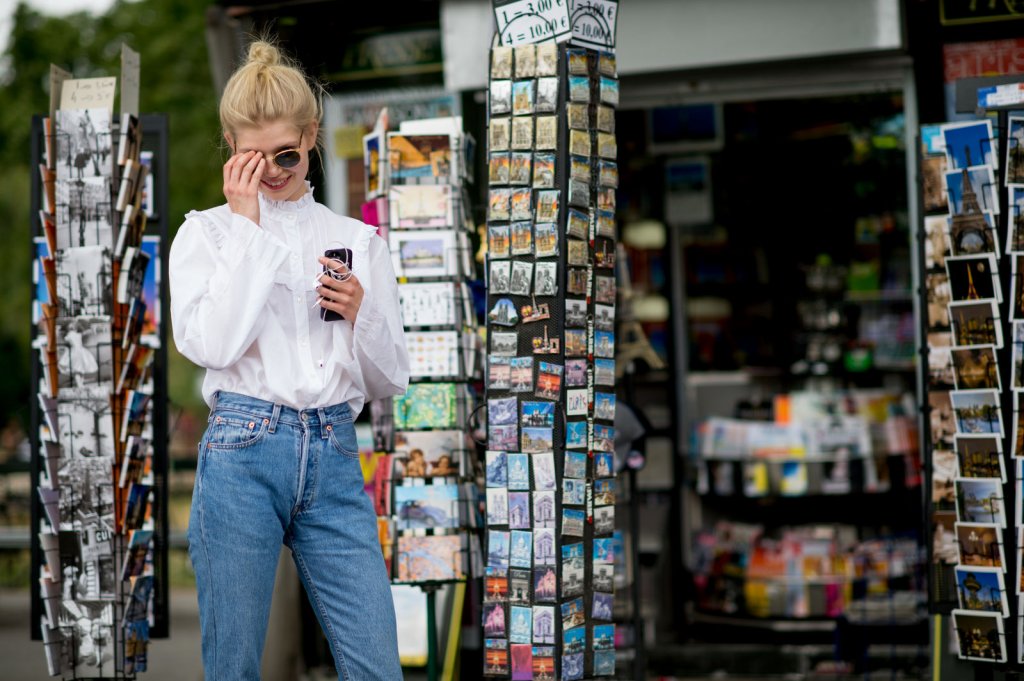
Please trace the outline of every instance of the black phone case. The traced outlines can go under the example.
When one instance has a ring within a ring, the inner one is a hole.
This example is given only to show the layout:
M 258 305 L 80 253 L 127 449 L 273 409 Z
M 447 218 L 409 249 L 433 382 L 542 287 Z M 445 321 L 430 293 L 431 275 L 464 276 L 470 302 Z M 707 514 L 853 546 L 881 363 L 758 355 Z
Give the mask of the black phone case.
M 337 259 L 346 264 L 351 270 L 352 264 L 352 249 L 344 248 L 342 249 L 330 249 L 324 252 L 324 256 L 331 259 Z M 334 311 L 321 307 L 320 310 L 320 316 L 323 321 L 336 321 L 345 319 L 342 315 Z M 328 269 L 325 265 L 323 271 L 327 273 Z

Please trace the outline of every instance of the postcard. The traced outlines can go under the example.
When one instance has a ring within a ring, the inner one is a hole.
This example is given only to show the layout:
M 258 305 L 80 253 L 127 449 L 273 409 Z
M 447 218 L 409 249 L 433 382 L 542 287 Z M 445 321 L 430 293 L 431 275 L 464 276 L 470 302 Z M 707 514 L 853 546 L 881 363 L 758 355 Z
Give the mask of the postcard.
M 485 468 L 486 486 L 489 488 L 507 488 L 507 453 L 504 451 L 499 451 L 487 450 L 485 456 Z
M 599 169 L 599 184 L 603 187 L 617 188 L 619 183 L 618 174 L 618 167 L 616 161 L 606 160 L 600 160 L 598 165 Z
M 507 151 L 510 145 L 511 129 L 511 121 L 507 116 L 500 118 L 492 118 L 490 122 L 489 135 L 491 151 Z
M 605 449 L 594 454 L 595 466 L 595 477 L 602 478 L 611 477 L 614 473 L 614 459 L 612 451 Z M 602 446 L 607 447 L 612 446 L 613 438 L 609 440 L 599 439 L 604 437 L 603 433 L 599 436 L 600 429 L 606 428 L 603 426 L 595 426 L 595 449 Z
M 978 348 L 954 349 L 950 351 L 954 372 L 954 385 L 958 390 L 989 389 L 1001 390 L 1001 382 L 994 348 L 990 346 L 985 346 Z
M 600 74 L 607 76 L 613 77 L 617 76 L 616 56 L 614 52 L 604 51 L 600 51 L 598 59 L 598 70 Z
M 460 340 L 459 333 L 455 331 L 406 331 L 405 338 L 410 360 L 410 376 L 414 378 L 435 377 L 457 377 L 461 375 L 459 346 Z
M 491 115 L 495 115 L 508 114 L 512 109 L 512 83 L 508 80 L 492 80 L 490 86 L 490 111 Z
M 1006 564 L 1002 541 L 1002 532 L 998 525 L 993 523 L 977 523 L 971 524 L 956 522 L 954 526 L 959 550 L 959 563 L 964 566 L 999 567 L 1005 572 Z
M 614 305 L 609 305 L 599 304 L 595 305 L 594 322 L 595 328 L 599 330 L 614 330 L 615 320 L 615 310 Z
M 535 528 L 539 528 L 554 527 L 555 519 L 555 495 L 554 490 L 557 486 L 554 480 L 553 473 L 553 462 L 551 466 L 552 477 L 550 484 L 551 489 L 542 491 L 537 491 L 533 492 L 533 523 Z M 545 454 L 553 461 L 553 454 L 547 453 Z M 543 472 L 547 475 L 546 467 Z M 535 462 L 535 470 L 538 468 Z
M 541 567 L 533 571 L 534 581 L 534 598 L 536 602 L 548 603 L 555 602 L 557 597 L 557 579 L 556 572 L 554 567 Z
M 586 484 L 585 480 L 578 480 L 563 478 L 562 482 L 563 500 L 563 504 L 570 505 L 577 505 L 581 506 L 585 503 Z
M 583 543 L 562 544 L 562 598 L 571 598 L 583 593 L 584 570 Z
M 953 627 L 957 634 L 958 654 L 961 659 L 1001 663 L 1007 661 L 1002 614 L 998 613 L 984 613 L 975 611 L 954 609 L 952 613 Z
M 509 566 L 514 567 L 528 568 L 532 567 L 532 547 L 533 543 L 532 532 L 520 530 L 511 530 Z
M 595 277 L 595 291 L 594 296 L 596 302 L 601 303 L 614 304 L 616 295 L 616 286 L 614 276 L 605 276 L 599 275 Z
M 561 657 L 562 681 L 578 681 L 583 678 L 584 668 L 583 653 L 577 653 L 575 654 L 563 654 Z
M 491 351 L 494 355 L 503 356 L 515 356 L 518 344 L 518 334 L 511 332 L 502 332 L 494 330 L 490 333 L 491 347 Z
M 567 274 L 567 286 L 566 284 L 567 293 L 571 295 L 588 295 L 588 287 L 587 272 L 586 268 L 578 267 L 569 267 Z
M 506 629 L 505 618 L 505 605 L 498 603 L 484 605 L 483 614 L 483 625 L 485 636 L 505 636 Z
M 535 527 L 533 531 L 533 558 L 535 567 L 546 566 L 552 566 L 556 565 L 556 541 L 554 528 L 550 527 Z
M 615 135 L 611 133 L 599 132 L 597 138 L 597 143 L 598 155 L 603 159 L 609 159 L 614 160 L 617 156 L 617 143 Z M 605 195 L 602 192 L 599 197 Z
M 951 322 L 953 347 L 965 347 L 985 345 L 993 345 L 998 348 L 1003 346 L 1002 329 L 997 305 L 994 299 L 986 300 L 972 300 L 949 302 L 949 313 Z
M 951 170 L 959 170 L 978 165 L 988 165 L 994 168 L 999 167 L 999 159 L 994 147 L 996 138 L 993 133 L 992 120 L 983 120 L 949 123 L 941 126 L 946 158 Z
M 615 412 L 616 397 L 614 393 L 596 392 L 595 394 L 594 417 L 598 419 L 609 420 L 614 420 Z
M 590 142 L 591 143 L 589 132 L 580 130 L 569 130 L 569 145 L 570 153 L 574 155 L 585 156 L 589 156 L 591 152 Z
M 569 208 L 568 211 L 566 230 L 567 235 L 580 240 L 585 240 L 588 238 L 589 226 L 588 214 L 575 208 Z
M 556 111 L 558 99 L 558 77 L 545 77 L 537 79 L 535 108 L 538 113 L 547 113 Z
M 537 150 L 552 150 L 557 148 L 558 134 L 557 116 L 553 115 L 541 115 L 536 118 L 535 146 Z
M 529 455 L 523 453 L 515 452 L 507 455 L 508 467 L 508 488 L 511 490 L 524 490 L 528 491 L 530 487 L 529 462 Z
M 614 358 L 615 334 L 611 331 L 605 331 L 597 330 L 595 333 L 595 343 L 594 352 L 595 356 L 600 357 Z
M 518 405 L 518 401 L 516 397 L 509 397 L 505 398 L 490 398 L 487 400 L 488 408 L 487 417 L 489 425 L 508 425 L 516 423 L 517 419 Z
M 957 433 L 980 434 L 995 433 L 1002 437 L 1004 433 L 999 405 L 999 395 L 997 390 L 955 390 L 949 393 L 949 400 L 951 404 Z
M 490 263 L 489 277 L 487 285 L 489 292 L 497 294 L 505 294 L 509 293 L 512 263 L 507 260 L 492 260 Z
M 457 475 L 465 453 L 468 448 L 464 431 L 457 430 L 405 431 L 395 431 L 394 437 L 395 469 L 403 477 L 420 477 L 449 476 Z
M 534 227 L 534 254 L 537 258 L 558 256 L 558 229 L 556 223 L 537 223 Z M 553 293 L 544 295 L 555 295 Z
M 599 131 L 610 133 L 615 133 L 615 109 L 609 106 L 602 105 L 597 107 L 597 119 L 596 126 Z
M 487 521 L 489 525 L 509 525 L 509 517 L 508 491 L 504 488 L 490 487 L 486 489 L 486 509 Z
M 514 150 L 529 150 L 533 148 L 534 138 L 534 117 L 518 117 L 512 119 L 512 125 L 511 148 Z
M 533 249 L 532 238 L 533 234 L 531 221 L 527 220 L 516 222 L 511 225 L 511 255 L 529 255 L 533 254 Z
M 572 130 L 578 130 L 585 131 L 589 129 L 589 106 L 587 103 L 571 102 L 567 106 L 567 115 L 569 128 Z
M 507 570 L 488 566 L 485 570 L 485 580 L 484 603 L 501 603 L 508 599 L 509 592 L 508 575 Z
M 585 512 L 579 509 L 562 508 L 562 536 L 583 537 L 585 522 Z
M 934 216 L 925 216 L 924 220 L 925 236 L 925 262 L 927 270 L 940 269 L 945 272 L 945 257 L 950 254 L 950 248 L 948 227 L 949 215 L 936 215 Z
M 510 672 L 507 643 L 506 638 L 495 639 L 487 638 L 485 641 L 484 664 L 484 674 L 490 676 L 507 676 Z M 510 50 L 513 48 L 503 48 Z
M 592 646 L 595 651 L 605 651 L 614 650 L 615 624 L 606 624 L 604 625 L 593 625 L 593 631 Z
M 579 299 L 567 298 L 565 301 L 565 323 L 568 328 L 582 328 L 586 326 L 587 318 L 587 305 L 585 300 Z
M 488 224 L 488 256 L 493 259 L 506 258 L 510 257 L 510 228 L 508 224 Z
M 552 451 L 548 450 L 547 451 L 537 452 L 532 454 L 533 475 L 534 489 L 539 492 L 556 490 L 557 486 L 554 462 L 554 456 Z M 534 524 L 537 525 L 537 518 L 534 518 Z
M 1011 255 L 1012 272 L 1011 283 L 1011 298 L 1009 308 L 1009 320 L 1024 320 L 1024 254 L 1017 254 L 1015 253 Z M 1024 223 L 1024 219 L 1020 222 Z
M 578 597 L 572 600 L 562 603 L 560 607 L 562 620 L 562 625 L 565 630 L 585 624 L 585 611 L 583 597 Z
M 587 433 L 587 421 L 570 421 L 566 423 L 566 448 L 586 448 L 588 444 Z
M 590 192 L 588 182 L 570 178 L 569 182 L 568 201 L 568 206 L 585 209 L 589 206 L 590 200 Z
M 568 64 L 568 73 L 575 75 L 585 75 L 588 73 L 587 54 L 586 49 L 579 47 L 574 47 L 566 49 Z
M 589 260 L 589 247 L 586 241 L 582 241 L 574 239 L 568 239 L 566 245 L 567 249 L 566 262 L 571 266 L 584 266 L 588 264 Z
M 534 266 L 535 275 L 534 278 L 534 295 L 539 296 L 553 296 L 557 295 L 557 262 L 537 262 Z
M 396 529 L 455 528 L 459 527 L 460 522 L 458 509 L 459 503 L 457 484 L 414 485 L 394 485 L 393 492 L 396 520 Z
M 1006 473 L 1001 444 L 1001 438 L 991 435 L 955 435 L 954 440 L 954 449 L 956 457 L 956 467 L 960 477 L 971 478 L 997 478 L 1006 483 Z
M 571 75 L 568 80 L 569 82 L 569 99 L 571 102 L 590 103 L 590 80 L 588 76 L 582 75 Z
M 510 646 L 511 662 L 512 670 L 511 681 L 530 681 L 534 678 L 533 673 L 533 662 L 532 653 L 533 647 L 528 643 L 519 643 L 511 642 Z
M 960 522 L 973 523 L 995 523 L 1002 527 L 1006 527 L 1006 517 L 1002 486 L 1002 480 L 998 478 L 956 478 L 954 481 L 956 497 L 957 518 Z
M 566 391 L 566 416 L 586 416 L 589 410 L 588 397 L 588 390 L 584 388 L 580 389 L 572 389 Z M 567 342 L 567 355 L 569 354 Z
M 534 113 L 535 107 L 535 95 L 536 81 L 532 79 L 526 80 L 516 80 L 512 85 L 512 110 L 514 115 L 530 115 Z M 493 113 L 503 113 L 501 112 L 492 112 Z
M 585 452 L 567 451 L 564 454 L 563 477 L 567 478 L 584 479 L 587 477 L 587 456 Z M 584 424 L 587 422 L 579 422 Z
M 586 627 L 581 625 L 574 628 L 563 628 L 563 650 L 565 654 L 583 653 L 586 643 Z
M 390 132 L 388 136 L 388 162 L 391 184 L 432 184 L 447 185 L 456 174 L 452 169 L 453 161 L 457 161 L 457 155 L 453 155 L 453 140 L 451 134 L 423 134 L 409 135 L 398 132 Z
M 530 529 L 531 525 L 530 504 L 530 492 L 508 492 L 507 497 L 508 524 L 511 529 Z
M 499 568 L 508 568 L 510 547 L 509 542 L 509 531 L 492 530 L 488 530 L 488 566 Z
M 514 185 L 530 185 L 532 153 L 523 151 L 511 152 L 511 160 L 507 183 Z M 513 194 L 513 207 L 512 211 L 515 215 L 515 194 Z M 511 219 L 530 219 L 528 218 L 518 218 L 514 217 Z
M 547 362 L 540 361 L 538 365 L 537 397 L 556 400 L 560 399 L 560 394 L 563 370 L 563 366 Z
M 411 278 L 450 276 L 458 273 L 459 265 L 457 254 L 456 233 L 450 230 L 430 230 L 398 231 L 392 230 L 389 235 L 390 246 L 395 269 L 397 276 Z
M 954 569 L 960 608 L 965 610 L 994 612 L 999 613 L 1004 617 L 1009 617 L 1009 611 L 1008 594 L 1004 585 L 1003 571 L 997 568 L 971 567 L 958 567 Z
M 596 358 L 594 361 L 594 367 L 595 385 L 615 386 L 615 359 Z
M 500 450 L 508 452 L 516 451 L 518 448 L 518 426 L 515 424 L 503 426 L 488 426 L 488 448 L 494 450 Z
M 450 283 L 407 283 L 398 284 L 398 291 L 403 321 L 406 327 L 449 326 L 456 326 L 456 288 Z
M 511 643 L 529 643 L 532 638 L 532 608 L 527 606 L 519 606 L 513 605 L 511 608 L 509 639 Z M 513 656 L 513 666 L 515 666 L 515 659 Z
M 491 50 L 491 69 L 490 73 L 492 79 L 510 78 L 512 75 L 513 53 L 513 48 L 505 46 L 494 46 Z
M 510 180 L 510 157 L 508 152 L 491 152 L 489 159 L 489 171 L 488 180 L 491 185 L 499 185 L 508 184 Z
M 614 452 L 614 446 L 615 428 L 611 426 L 595 424 L 593 428 L 593 447 L 594 451 L 609 452 Z M 610 472 L 603 472 L 598 467 L 597 477 L 603 477 L 613 474 Z
M 511 568 L 509 572 L 510 596 L 510 602 L 516 604 L 530 604 L 530 571 L 526 569 Z
M 537 60 L 536 46 L 533 43 L 514 46 L 515 74 L 515 78 L 532 78 L 536 76 Z
M 615 528 L 615 511 L 614 506 L 603 506 L 595 509 L 594 514 L 594 530 L 595 534 L 610 534 L 614 532 Z
M 945 176 L 945 184 L 950 215 L 955 216 L 976 214 L 976 211 L 989 212 L 999 214 L 1000 210 L 998 198 L 998 184 L 995 179 L 992 166 L 978 165 L 961 170 L 946 171 Z
M 560 190 L 539 190 L 537 193 L 537 202 L 534 220 L 539 223 L 550 222 L 557 222 L 560 196 Z
M 511 208 L 512 190 L 508 188 L 493 188 L 489 190 L 488 217 L 488 221 L 509 221 L 511 218 Z
M 619 83 L 617 79 L 602 76 L 600 79 L 599 90 L 600 88 L 600 100 L 601 104 L 609 105 L 613 107 L 617 107 L 619 102 Z
M 541 452 L 546 452 L 553 449 L 553 428 L 547 427 L 528 427 L 524 426 L 521 430 L 521 450 L 528 453 Z
M 587 354 L 587 342 L 586 331 L 583 329 L 565 329 L 565 353 L 566 357 L 585 357 Z
M 502 356 L 490 355 L 488 359 L 488 387 L 493 390 L 508 390 L 511 386 L 511 372 L 510 357 Z
M 554 644 L 554 606 L 533 606 L 533 643 L 538 644 Z M 534 651 L 539 650 L 534 647 Z M 531 679 L 536 678 L 531 675 Z
M 1024 184 L 1024 137 L 1024 117 L 1010 115 L 1008 119 L 1008 132 L 1006 146 L 1006 173 L 1005 182 L 1007 186 Z M 983 152 L 992 152 L 992 139 L 989 137 L 987 146 L 984 139 L 970 140 L 966 146 L 970 149 L 975 148 L 973 143 L 980 142 L 979 150 Z M 986 120 L 979 123 L 988 123 L 991 127 L 991 121 Z
M 509 287 L 509 292 L 515 295 L 528 296 L 530 293 L 534 269 L 534 262 L 522 261 L 511 261 L 512 272 Z
M 605 210 L 597 210 L 597 224 L 596 231 L 598 235 L 612 239 L 616 238 L 615 215 L 613 211 Z
M 594 500 L 595 506 L 612 505 L 615 503 L 615 479 L 599 479 L 594 481 Z
M 533 158 L 533 179 L 532 186 L 535 188 L 554 188 L 555 154 L 547 152 L 536 152 Z

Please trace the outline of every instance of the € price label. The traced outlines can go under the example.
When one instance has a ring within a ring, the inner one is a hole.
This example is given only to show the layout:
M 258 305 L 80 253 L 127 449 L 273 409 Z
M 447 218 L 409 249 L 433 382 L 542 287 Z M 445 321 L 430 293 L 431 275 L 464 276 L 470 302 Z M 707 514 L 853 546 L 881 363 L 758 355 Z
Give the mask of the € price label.
M 535 43 L 551 40 L 561 41 L 568 40 L 572 33 L 569 12 L 569 0 L 511 0 L 504 2 L 494 2 L 494 11 L 501 46 L 511 46 Z
M 579 46 L 606 51 L 614 51 L 616 43 L 616 33 L 618 10 L 618 0 L 571 0 L 570 15 L 572 32 L 571 43 Z

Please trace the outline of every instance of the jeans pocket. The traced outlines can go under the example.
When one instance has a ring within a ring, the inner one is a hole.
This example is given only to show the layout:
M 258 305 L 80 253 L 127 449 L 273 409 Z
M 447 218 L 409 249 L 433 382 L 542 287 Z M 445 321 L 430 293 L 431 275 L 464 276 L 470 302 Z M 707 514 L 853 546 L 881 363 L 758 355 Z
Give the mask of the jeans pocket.
M 350 420 L 346 422 L 331 424 L 328 431 L 329 439 L 332 445 L 338 452 L 347 457 L 359 459 L 358 443 L 354 426 Z
M 230 450 L 242 449 L 253 445 L 261 441 L 268 431 L 269 425 L 269 419 L 253 417 L 238 413 L 217 413 L 213 417 L 207 429 L 206 436 L 206 447 L 211 449 Z

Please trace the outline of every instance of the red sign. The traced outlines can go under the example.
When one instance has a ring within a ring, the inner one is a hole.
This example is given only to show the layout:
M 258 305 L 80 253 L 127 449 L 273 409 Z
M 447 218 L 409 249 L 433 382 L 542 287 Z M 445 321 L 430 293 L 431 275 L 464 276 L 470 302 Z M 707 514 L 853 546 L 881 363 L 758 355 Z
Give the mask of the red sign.
M 1001 40 L 951 44 L 943 46 L 944 76 L 945 82 L 950 83 L 962 78 L 1024 73 L 1024 39 Z

